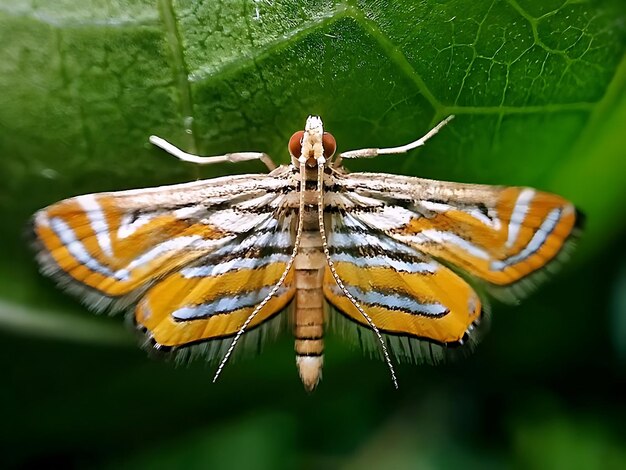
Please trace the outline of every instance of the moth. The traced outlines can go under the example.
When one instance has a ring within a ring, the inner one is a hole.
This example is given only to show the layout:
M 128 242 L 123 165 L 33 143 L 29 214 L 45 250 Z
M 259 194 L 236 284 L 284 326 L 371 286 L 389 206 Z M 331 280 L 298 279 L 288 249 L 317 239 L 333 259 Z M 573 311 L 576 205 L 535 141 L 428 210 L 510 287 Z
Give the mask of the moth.
M 40 269 L 96 311 L 128 311 L 138 329 L 145 333 L 146 345 L 184 360 L 200 354 L 219 363 L 215 381 L 241 339 L 244 349 L 256 349 L 286 323 L 291 325 L 295 339 L 296 365 L 305 388 L 313 391 L 322 376 L 325 331 L 329 325 L 358 340 L 364 348 L 385 358 L 394 386 L 398 387 L 392 360 L 437 362 L 476 343 L 487 316 L 485 292 L 515 303 L 567 253 L 580 229 L 582 218 L 574 205 L 561 197 L 529 188 L 453 183 L 380 173 L 350 173 L 342 166 L 342 160 L 404 153 L 421 146 L 454 117 L 447 118 L 418 140 L 399 147 L 363 149 L 336 153 L 336 142 L 318 116 L 308 116 L 304 130 L 295 133 L 288 142 L 291 164 L 278 166 L 263 152 L 244 152 L 208 157 L 190 155 L 155 135 L 149 141 L 182 161 L 204 164 L 261 160 L 270 173 L 229 176 L 162 187 L 84 195 L 64 200 L 37 212 L 31 222 Z

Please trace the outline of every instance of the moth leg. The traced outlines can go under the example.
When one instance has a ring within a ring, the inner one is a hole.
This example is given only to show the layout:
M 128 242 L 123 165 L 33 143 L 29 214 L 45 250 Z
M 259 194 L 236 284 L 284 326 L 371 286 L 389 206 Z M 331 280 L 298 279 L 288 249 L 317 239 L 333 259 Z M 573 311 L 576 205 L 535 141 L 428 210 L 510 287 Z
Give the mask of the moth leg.
M 415 148 L 422 146 L 442 128 L 455 117 L 451 115 L 439 123 L 421 138 L 402 146 L 390 148 L 370 148 L 348 151 L 339 154 L 335 162 L 335 166 L 339 163 L 341 159 L 368 158 L 372 158 L 380 155 L 405 153 Z
M 246 161 L 259 160 L 265 164 L 269 171 L 273 170 L 278 167 L 273 161 L 270 156 L 262 152 L 244 152 L 228 153 L 223 155 L 213 156 L 200 156 L 187 153 L 158 136 L 153 135 L 148 139 L 152 144 L 162 149 L 182 161 L 194 163 L 202 165 L 209 164 L 227 162 L 234 163 Z

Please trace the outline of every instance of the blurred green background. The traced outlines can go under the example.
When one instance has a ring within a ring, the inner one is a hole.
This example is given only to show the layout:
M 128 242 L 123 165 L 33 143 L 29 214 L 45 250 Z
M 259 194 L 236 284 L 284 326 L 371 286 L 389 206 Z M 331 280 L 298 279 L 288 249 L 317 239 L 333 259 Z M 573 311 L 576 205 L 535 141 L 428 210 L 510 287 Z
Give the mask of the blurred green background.
M 366 1 L 288 0 L 87 0 L 0 0 L 0 371 L 0 465 L 33 469 L 52 464 L 66 468 L 407 468 L 626 468 L 625 394 L 626 364 L 626 149 L 626 4 L 621 0 Z M 148 358 L 120 317 L 95 316 L 39 274 L 21 232 L 31 212 L 63 198 L 84 193 L 151 186 L 225 174 L 264 171 L 257 163 L 199 168 L 177 162 L 149 146 L 147 136 L 157 134 L 190 151 L 207 154 L 260 149 L 287 163 L 286 142 L 310 114 L 320 114 L 342 149 L 398 145 L 416 138 L 438 120 L 453 113 L 458 117 L 420 152 L 350 163 L 352 170 L 383 171 L 464 182 L 528 185 L 556 192 L 574 201 L 588 216 L 588 227 L 573 258 L 557 275 L 517 308 L 494 304 L 492 329 L 475 353 L 461 362 L 440 367 L 399 365 L 399 391 L 394 391 L 384 363 L 363 357 L 332 334 L 328 335 L 324 381 L 313 395 L 307 395 L 299 382 L 288 332 L 259 356 L 229 365 L 218 384 L 211 384 L 214 368 L 199 361 L 186 368 Z

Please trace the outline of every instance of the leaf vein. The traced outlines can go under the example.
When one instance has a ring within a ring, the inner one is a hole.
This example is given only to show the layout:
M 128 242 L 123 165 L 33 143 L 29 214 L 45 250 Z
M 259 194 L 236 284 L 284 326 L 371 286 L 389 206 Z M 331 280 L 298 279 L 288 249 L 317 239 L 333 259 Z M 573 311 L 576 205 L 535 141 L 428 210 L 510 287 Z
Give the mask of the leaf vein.
M 182 123 L 185 128 L 185 133 L 188 137 L 187 147 L 193 152 L 197 153 L 198 147 L 193 130 L 194 114 L 194 109 L 190 82 L 188 76 L 188 68 L 185 61 L 183 44 L 179 34 L 176 16 L 171 0 L 159 0 L 159 9 L 161 13 L 165 30 L 166 38 L 170 48 L 172 60 L 172 68 L 176 85 L 178 89 L 180 100 L 180 107 L 182 115 Z

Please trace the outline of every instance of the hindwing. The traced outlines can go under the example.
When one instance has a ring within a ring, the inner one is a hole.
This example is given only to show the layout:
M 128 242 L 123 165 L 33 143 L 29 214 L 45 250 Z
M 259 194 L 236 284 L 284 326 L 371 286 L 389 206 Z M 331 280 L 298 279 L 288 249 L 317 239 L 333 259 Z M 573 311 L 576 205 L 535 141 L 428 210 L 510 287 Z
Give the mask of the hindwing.
M 221 339 L 234 336 L 253 310 L 270 292 L 286 268 L 292 251 L 292 215 L 278 218 L 270 216 L 251 233 L 245 234 L 245 238 L 237 238 L 166 277 L 151 288 L 140 301 L 136 310 L 136 322 L 148 331 L 153 341 L 160 346 L 177 347 L 214 339 Z M 248 332 L 282 310 L 292 299 L 295 293 L 292 270 L 276 293 L 258 313 L 247 328 Z
M 458 346 L 471 339 L 469 334 L 482 318 L 482 302 L 469 284 L 452 271 L 425 254 L 380 232 L 372 230 L 350 214 L 338 212 L 330 215 L 327 233 L 329 252 L 336 273 L 353 299 L 361 306 L 380 331 L 386 335 L 389 347 L 399 359 L 438 361 L 431 345 L 425 355 L 420 343 L 413 340 L 425 340 L 432 344 L 447 347 Z M 324 294 L 328 301 L 349 319 L 368 328 L 368 322 L 339 287 L 328 267 L 324 281 Z M 375 350 L 376 345 L 365 344 L 366 348 Z

